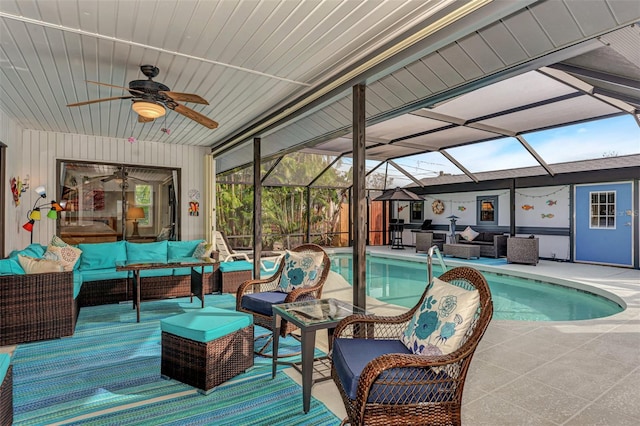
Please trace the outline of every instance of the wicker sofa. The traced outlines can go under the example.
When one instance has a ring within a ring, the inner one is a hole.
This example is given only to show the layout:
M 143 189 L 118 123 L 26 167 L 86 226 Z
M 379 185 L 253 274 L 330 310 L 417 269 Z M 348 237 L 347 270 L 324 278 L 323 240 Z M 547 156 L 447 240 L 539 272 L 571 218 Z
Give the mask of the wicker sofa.
M 463 244 L 476 245 L 480 247 L 480 256 L 485 257 L 491 257 L 495 258 L 502 257 L 507 255 L 507 241 L 508 237 L 499 233 L 481 232 L 473 240 L 469 241 L 462 238 L 460 234 L 456 234 L 456 244 Z
M 30 274 L 25 273 L 18 260 L 18 254 L 38 258 L 43 256 L 46 248 L 38 244 L 32 244 L 23 250 L 11 252 L 9 258 L 0 260 L 0 346 L 64 337 L 74 334 L 77 316 L 81 307 L 114 303 L 132 300 L 131 273 L 116 271 L 115 261 L 151 261 L 163 263 L 182 260 L 193 260 L 192 254 L 195 248 L 202 240 L 192 241 L 175 241 L 144 244 L 121 241 L 109 243 L 83 244 L 78 246 L 83 252 L 72 271 Z M 190 268 L 167 268 L 142 272 L 141 278 L 141 299 L 155 299 L 190 296 L 191 292 L 190 283 Z M 205 293 L 212 293 L 215 289 L 215 276 L 218 264 L 205 267 Z

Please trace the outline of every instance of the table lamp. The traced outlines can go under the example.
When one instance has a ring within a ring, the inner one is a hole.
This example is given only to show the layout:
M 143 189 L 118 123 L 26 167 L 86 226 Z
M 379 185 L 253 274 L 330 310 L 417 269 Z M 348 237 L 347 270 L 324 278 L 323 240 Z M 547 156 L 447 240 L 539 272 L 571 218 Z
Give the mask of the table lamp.
M 132 237 L 139 237 L 138 223 L 137 219 L 143 219 L 145 216 L 144 211 L 142 207 L 132 207 L 128 209 L 126 218 L 129 220 L 133 219 L 133 230 Z

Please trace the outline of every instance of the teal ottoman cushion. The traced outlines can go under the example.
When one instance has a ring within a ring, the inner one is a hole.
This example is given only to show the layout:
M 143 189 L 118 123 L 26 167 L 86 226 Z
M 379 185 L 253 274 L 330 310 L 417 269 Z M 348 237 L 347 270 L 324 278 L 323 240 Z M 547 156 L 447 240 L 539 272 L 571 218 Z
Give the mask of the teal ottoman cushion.
M 212 307 L 206 307 L 198 310 L 181 314 L 164 319 L 160 321 L 161 330 L 187 339 L 203 343 L 211 341 L 230 334 L 253 324 L 253 319 L 252 315 L 234 311 Z

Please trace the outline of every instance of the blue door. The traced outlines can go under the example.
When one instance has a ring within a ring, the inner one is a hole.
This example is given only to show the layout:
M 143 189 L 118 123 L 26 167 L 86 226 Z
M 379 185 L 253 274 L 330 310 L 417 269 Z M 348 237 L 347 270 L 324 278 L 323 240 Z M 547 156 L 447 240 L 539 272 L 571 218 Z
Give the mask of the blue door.
M 633 189 L 631 181 L 619 183 L 575 185 L 574 194 L 574 261 L 579 262 L 606 264 L 620 266 L 633 266 Z

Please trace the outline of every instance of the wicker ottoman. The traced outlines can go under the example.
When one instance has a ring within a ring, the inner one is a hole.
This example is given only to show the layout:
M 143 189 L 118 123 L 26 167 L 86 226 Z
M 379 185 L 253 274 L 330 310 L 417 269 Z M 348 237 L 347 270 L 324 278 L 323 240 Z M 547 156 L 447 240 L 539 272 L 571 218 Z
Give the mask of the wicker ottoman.
M 10 364 L 10 357 L 8 354 L 0 353 L 0 379 L 1 383 L 0 388 L 0 425 L 11 425 L 13 422 L 13 392 L 12 367 Z
M 254 336 L 252 315 L 211 307 L 206 307 L 199 310 L 178 315 L 161 320 L 162 339 L 161 372 L 163 377 L 174 379 L 197 388 L 203 393 L 208 393 L 211 389 L 243 372 L 253 366 L 253 342 Z
M 253 265 L 252 263 L 245 261 L 234 261 L 230 262 L 221 262 L 219 268 L 221 287 L 221 293 L 230 293 L 235 294 L 239 286 L 246 281 L 252 279 Z
M 467 244 L 444 244 L 443 249 L 445 256 L 451 256 L 461 258 L 471 259 L 473 257 L 480 258 L 480 246 L 476 246 Z

